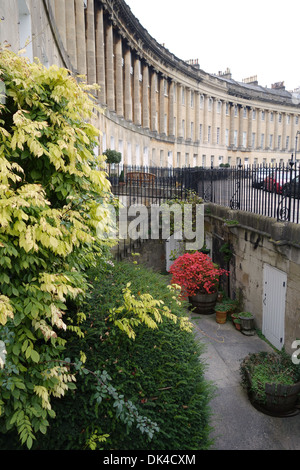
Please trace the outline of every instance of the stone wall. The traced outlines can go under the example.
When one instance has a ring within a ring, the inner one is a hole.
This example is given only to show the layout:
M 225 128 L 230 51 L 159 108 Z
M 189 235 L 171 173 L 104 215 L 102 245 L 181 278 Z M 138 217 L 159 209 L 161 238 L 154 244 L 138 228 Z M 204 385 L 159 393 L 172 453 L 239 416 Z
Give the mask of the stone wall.
M 212 204 L 207 204 L 205 214 L 205 230 L 208 237 L 212 239 L 212 256 L 214 260 L 230 270 L 229 283 L 226 287 L 232 298 L 240 298 L 244 310 L 250 311 L 255 315 L 257 328 L 262 329 L 263 319 L 263 272 L 265 264 L 278 269 L 287 274 L 286 302 L 285 307 L 284 346 L 286 351 L 290 351 L 293 341 L 300 338 L 300 226 L 295 224 L 278 222 L 274 219 L 242 211 L 235 211 Z M 224 246 L 230 249 L 227 253 L 231 258 L 228 264 L 224 259 L 224 254 L 219 251 Z

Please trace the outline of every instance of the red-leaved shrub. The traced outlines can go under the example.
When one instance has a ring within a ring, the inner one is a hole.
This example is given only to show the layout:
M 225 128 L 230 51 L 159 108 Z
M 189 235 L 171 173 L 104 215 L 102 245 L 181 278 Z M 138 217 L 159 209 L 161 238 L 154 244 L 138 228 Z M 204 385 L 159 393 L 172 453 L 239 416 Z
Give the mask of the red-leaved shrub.
M 198 293 L 215 293 L 218 289 L 220 276 L 224 274 L 229 275 L 228 271 L 219 267 L 213 263 L 212 259 L 206 254 L 199 252 L 193 253 L 186 253 L 176 259 L 170 268 L 170 272 L 172 275 L 172 283 L 180 285 L 182 289 L 182 294 L 184 294 L 191 297 Z

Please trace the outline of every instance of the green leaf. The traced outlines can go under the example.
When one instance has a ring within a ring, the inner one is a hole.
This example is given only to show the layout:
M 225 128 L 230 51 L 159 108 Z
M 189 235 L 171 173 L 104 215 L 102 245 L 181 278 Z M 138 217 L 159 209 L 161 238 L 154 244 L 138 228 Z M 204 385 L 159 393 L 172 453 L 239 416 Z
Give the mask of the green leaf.
M 16 385 L 17 388 L 25 390 L 26 388 L 24 383 L 19 381 L 18 382 L 17 380 Z
M 40 356 L 37 351 L 33 350 L 31 350 L 31 358 L 34 362 L 38 363 L 40 359 Z
M 12 349 L 13 355 L 14 353 L 17 357 L 20 353 L 21 347 L 20 343 L 16 343 L 17 344 L 14 344 Z
M 30 450 L 32 446 L 33 442 L 33 440 L 31 436 L 28 436 L 27 440 L 26 441 L 27 448 Z

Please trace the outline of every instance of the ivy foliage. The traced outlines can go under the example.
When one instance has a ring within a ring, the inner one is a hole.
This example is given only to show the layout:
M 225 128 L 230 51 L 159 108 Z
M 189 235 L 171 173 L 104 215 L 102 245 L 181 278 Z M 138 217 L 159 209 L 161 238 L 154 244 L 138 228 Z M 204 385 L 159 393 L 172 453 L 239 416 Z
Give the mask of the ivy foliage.
M 110 230 L 107 206 L 112 197 L 106 174 L 102 171 L 104 156 L 95 157 L 94 150 L 98 143 L 98 130 L 91 124 L 96 116 L 92 89 L 85 84 L 79 84 L 67 70 L 53 66 L 47 69 L 38 62 L 30 63 L 24 58 L 5 49 L 0 51 L 0 79 L 5 85 L 5 96 L 0 105 L 0 338 L 1 342 L 0 377 L 0 432 L 17 429 L 21 443 L 30 448 L 38 432 L 45 433 L 49 425 L 49 419 L 55 416 L 51 403 L 52 397 L 61 397 L 72 387 L 75 377 L 62 362 L 67 341 L 61 334 L 67 330 L 82 338 L 80 323 L 85 317 L 81 307 L 89 286 L 85 272 L 105 251 L 110 242 L 96 236 Z

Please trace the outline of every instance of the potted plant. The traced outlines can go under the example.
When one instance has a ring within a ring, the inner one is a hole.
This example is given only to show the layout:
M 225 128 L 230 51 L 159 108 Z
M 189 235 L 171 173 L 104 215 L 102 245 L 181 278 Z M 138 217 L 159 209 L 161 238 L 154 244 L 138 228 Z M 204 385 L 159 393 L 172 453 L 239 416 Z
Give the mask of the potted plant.
M 238 316 L 238 314 L 234 313 L 230 315 L 232 316 L 231 317 L 236 329 L 240 331 L 241 329 L 241 321 Z
M 220 302 L 222 303 L 217 303 L 215 308 L 216 316 L 216 322 L 220 324 L 222 324 L 226 323 L 228 310 L 229 308 L 228 304 L 225 301 L 224 303 Z
M 228 313 L 232 314 L 236 309 L 238 305 L 238 301 L 236 300 L 228 299 L 226 299 L 222 302 L 226 304 L 228 309 Z
M 125 185 L 124 170 L 122 170 L 119 176 L 119 185 L 125 186 L 123 185 Z
M 107 158 L 106 157 L 106 162 L 110 164 L 118 164 L 120 163 L 122 158 L 122 154 L 121 153 L 111 149 L 106 149 L 103 153 Z
M 196 251 L 195 253 L 186 253 L 176 259 L 170 268 L 170 272 L 172 275 L 172 283 L 180 285 L 182 290 L 182 294 L 188 297 L 195 313 L 210 314 L 214 313 L 214 309 L 217 299 L 220 276 L 224 274 L 228 275 L 228 271 L 218 267 L 207 254 Z
M 240 369 L 242 384 L 247 391 L 251 403 L 259 410 L 269 415 L 283 417 L 293 416 L 300 411 L 298 404 L 300 389 L 300 365 L 293 363 L 290 356 L 283 352 L 277 353 L 260 352 L 250 354 L 242 361 Z
M 255 334 L 254 321 L 254 317 L 252 313 L 248 312 L 240 312 L 238 316 L 241 323 L 241 330 L 243 334 L 248 335 L 250 336 Z

